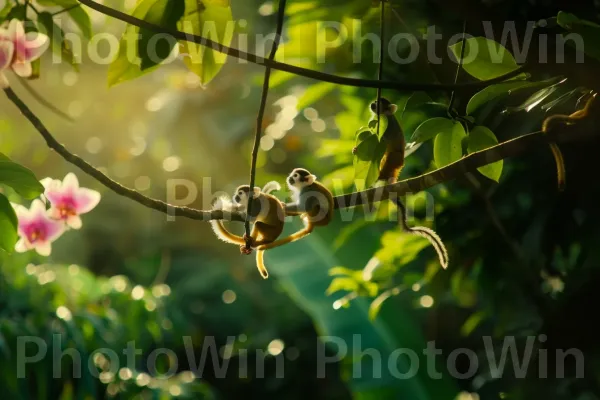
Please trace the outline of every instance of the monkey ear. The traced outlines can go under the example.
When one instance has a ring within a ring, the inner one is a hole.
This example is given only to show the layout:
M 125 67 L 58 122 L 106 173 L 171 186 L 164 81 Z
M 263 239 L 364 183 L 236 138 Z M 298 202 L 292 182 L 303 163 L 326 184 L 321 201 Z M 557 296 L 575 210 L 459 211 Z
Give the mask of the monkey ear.
M 309 183 L 309 185 L 313 184 L 316 179 L 316 176 L 311 174 L 312 175 L 308 175 L 306 179 L 308 185 Z
M 392 114 L 395 114 L 397 111 L 398 110 L 398 106 L 395 104 L 390 104 L 390 110 Z
M 254 187 L 253 193 L 252 196 L 254 198 L 258 197 L 261 191 L 260 187 Z

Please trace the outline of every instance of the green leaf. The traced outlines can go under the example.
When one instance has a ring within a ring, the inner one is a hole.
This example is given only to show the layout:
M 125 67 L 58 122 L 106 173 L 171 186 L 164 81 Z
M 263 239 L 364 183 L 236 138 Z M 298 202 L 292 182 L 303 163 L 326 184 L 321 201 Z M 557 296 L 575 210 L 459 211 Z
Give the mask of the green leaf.
M 463 157 L 462 146 L 462 142 L 466 135 L 463 125 L 459 122 L 455 122 L 451 130 L 443 133 L 437 136 L 434 141 L 434 159 L 438 168 L 442 167 L 458 160 Z
M 38 196 L 44 192 L 44 188 L 32 172 L 28 169 L 14 162 L 4 155 L 5 154 L 0 153 L 0 183 L 5 184 L 11 187 L 20 195 L 28 199 L 32 199 Z
M 296 107 L 298 111 L 308 107 L 313 104 L 325 96 L 336 88 L 335 84 L 328 82 L 318 82 L 320 83 L 313 84 L 309 86 L 299 99 Z
M 566 81 L 564 78 L 563 80 L 551 86 L 542 89 L 538 91 L 533 94 L 520 105 L 515 107 L 506 107 L 506 112 L 513 112 L 524 111 L 528 112 L 539 105 L 547 98 L 560 88 L 560 85 Z
M 474 77 L 480 80 L 489 80 L 511 72 L 518 68 L 515 60 L 511 53 L 504 47 L 500 44 L 484 37 L 467 38 L 463 62 L 463 67 L 465 71 Z M 458 61 L 460 57 L 463 41 L 449 47 Z
M 436 117 L 448 117 L 447 106 L 443 104 L 434 102 L 425 102 L 410 108 L 406 108 L 402 116 L 400 123 L 406 138 L 411 138 L 417 127 L 427 120 Z
M 6 20 L 7 17 L 11 11 L 14 6 L 15 5 L 10 2 L 6 2 L 4 5 L 4 6 L 0 11 L 0 23 Z
M 336 292 L 344 290 L 345 291 L 352 292 L 358 290 L 359 286 L 358 282 L 352 278 L 346 277 L 339 277 L 333 279 L 330 284 L 326 291 L 326 295 L 330 295 Z
M 472 153 L 478 151 L 491 147 L 499 143 L 494 133 L 486 127 L 482 126 L 477 126 L 471 130 L 468 136 L 467 147 L 468 153 Z M 498 182 L 502 172 L 503 166 L 503 160 L 501 160 L 491 164 L 478 168 L 479 172 L 490 179 Z
M 0 192 L 0 248 L 7 252 L 12 253 L 18 237 L 17 232 L 18 221 L 15 212 L 7 198 L 2 194 Z
M 64 40 L 64 32 L 58 25 L 54 23 L 52 15 L 48 12 L 39 12 L 37 21 L 40 31 L 50 37 L 50 46 L 54 54 L 60 56 L 62 60 L 67 62 L 77 71 L 79 71 L 79 67 L 69 41 Z
M 369 121 L 368 126 L 371 131 L 373 134 L 377 135 L 378 139 L 380 140 L 387 128 L 388 124 L 388 119 L 386 115 L 380 115 L 380 121 L 381 125 L 379 129 L 378 128 L 378 121 L 376 117 L 375 117 Z
M 92 31 L 90 18 L 84 8 L 80 6 L 80 3 L 76 0 L 37 0 L 36 2 L 44 6 L 59 6 L 64 9 L 68 9 L 67 13 L 73 21 L 78 27 L 86 39 L 90 39 L 92 35 Z
M 108 83 L 109 87 L 139 77 L 152 71 L 157 67 L 151 68 L 141 69 L 141 59 L 138 54 L 139 27 L 131 25 L 127 25 L 119 43 L 119 52 L 108 68 Z M 144 19 L 150 8 L 154 5 L 157 0 L 142 0 L 137 5 L 131 15 L 139 19 Z
M 474 95 L 469 101 L 466 111 L 467 115 L 471 115 L 477 111 L 483 105 L 495 99 L 510 95 L 515 91 L 519 89 L 530 87 L 537 83 L 533 83 L 524 81 L 516 81 L 512 82 L 505 82 L 487 87 Z
M 380 163 L 386 148 L 386 144 L 384 142 L 380 142 L 375 134 L 372 134 L 356 146 L 356 151 L 353 164 L 355 169 L 355 184 L 358 191 L 373 185 L 376 181 L 379 174 L 379 165 Z
M 442 117 L 435 117 L 427 120 L 418 126 L 411 137 L 410 142 L 417 143 L 421 143 L 434 138 L 440 133 L 447 132 L 451 131 L 453 129 L 454 121 L 450 119 Z
M 139 40 L 137 44 L 138 48 L 138 53 L 141 58 L 141 70 L 145 70 L 153 67 L 161 63 L 168 58 L 176 44 L 176 40 L 170 36 L 160 35 L 151 30 L 141 28 Z M 155 25 L 173 29 L 177 29 L 177 23 L 183 15 L 185 8 L 185 0 L 154 0 L 145 16 L 144 20 Z
M 598 38 L 600 38 L 600 25 L 590 21 L 580 19 L 575 15 L 563 12 L 559 12 L 557 16 L 557 23 L 572 34 L 578 35 L 583 41 L 582 51 L 587 55 L 600 61 L 600 42 Z M 566 43 L 577 48 L 577 42 L 572 40 L 568 40 L 567 35 L 563 35 Z
M 233 35 L 233 22 L 231 8 L 222 6 L 221 1 L 207 2 L 202 3 L 195 0 L 185 0 L 185 16 L 180 22 L 180 30 L 190 33 L 201 35 L 226 46 L 230 45 Z M 215 77 L 220 70 L 227 59 L 227 55 L 190 42 L 185 42 L 180 44 L 180 54 L 187 54 L 184 57 L 184 62 L 188 69 L 198 75 L 202 84 L 207 84 Z

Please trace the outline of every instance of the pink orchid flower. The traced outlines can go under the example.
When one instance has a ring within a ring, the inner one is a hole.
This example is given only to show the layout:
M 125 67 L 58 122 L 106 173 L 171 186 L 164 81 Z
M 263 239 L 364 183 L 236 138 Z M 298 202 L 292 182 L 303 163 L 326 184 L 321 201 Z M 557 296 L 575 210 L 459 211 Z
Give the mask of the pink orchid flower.
M 10 68 L 18 75 L 22 77 L 29 77 L 32 73 L 32 67 L 31 62 L 39 58 L 49 46 L 49 37 L 43 33 L 35 32 L 30 32 L 26 33 L 22 22 L 16 19 L 10 21 L 7 29 L 0 29 L 0 87 L 8 87 L 8 82 L 2 72 L 2 70 Z
M 52 205 L 49 211 L 50 217 L 65 222 L 70 228 L 77 229 L 81 228 L 82 224 L 80 215 L 89 212 L 99 203 L 101 196 L 99 192 L 86 188 L 80 188 L 76 175 L 72 173 L 68 173 L 62 181 L 46 178 L 41 181 L 45 188 L 44 195 Z
M 48 256 L 51 252 L 51 243 L 59 237 L 64 231 L 64 224 L 49 217 L 44 204 L 41 200 L 37 199 L 33 201 L 30 209 L 18 204 L 12 204 L 18 219 L 18 233 L 20 237 L 19 241 L 15 245 L 16 252 L 25 252 L 29 250 L 35 249 L 37 253 L 43 256 Z

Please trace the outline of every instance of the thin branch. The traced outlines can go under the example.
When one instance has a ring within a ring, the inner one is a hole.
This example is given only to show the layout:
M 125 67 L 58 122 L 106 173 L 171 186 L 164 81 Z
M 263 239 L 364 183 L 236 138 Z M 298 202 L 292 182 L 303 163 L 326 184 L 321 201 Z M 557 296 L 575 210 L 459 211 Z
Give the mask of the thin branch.
M 373 188 L 360 192 L 356 192 L 338 196 L 334 198 L 335 208 L 345 208 L 368 204 L 398 197 L 408 193 L 416 193 L 432 187 L 439 184 L 451 181 L 468 172 L 503 159 L 516 156 L 531 148 L 547 145 L 549 141 L 561 142 L 575 139 L 572 131 L 569 135 L 547 134 L 541 131 L 526 134 L 480 151 L 472 153 L 454 162 L 443 167 L 422 175 L 377 188 Z
M 448 182 L 476 169 L 506 158 L 516 156 L 530 149 L 546 145 L 550 140 L 558 143 L 565 142 L 571 142 L 589 136 L 589 132 L 582 132 L 576 135 L 572 132 L 561 133 L 557 131 L 548 133 L 539 131 L 523 135 L 481 151 L 472 153 L 453 163 L 428 173 L 388 185 L 363 191 L 337 196 L 333 199 L 335 209 L 353 207 L 385 200 L 393 196 L 398 197 L 407 193 L 416 193 L 442 183 Z M 221 219 L 244 222 L 246 217 L 240 212 L 224 212 L 220 210 L 205 211 L 187 207 L 175 206 L 159 200 L 150 198 L 134 190 L 123 186 L 110 178 L 78 156 L 72 153 L 59 143 L 35 115 L 19 98 L 10 88 L 5 88 L 5 93 L 46 141 L 48 147 L 54 150 L 68 162 L 76 166 L 85 173 L 92 177 L 117 194 L 130 199 L 144 206 L 170 215 L 205 221 Z
M 244 217 L 239 213 L 229 213 L 218 210 L 204 211 L 186 207 L 172 205 L 160 200 L 150 198 L 132 189 L 126 187 L 113 180 L 80 157 L 72 153 L 56 140 L 43 124 L 27 106 L 22 101 L 10 87 L 3 90 L 7 96 L 18 108 L 45 140 L 48 147 L 55 151 L 68 162 L 76 166 L 114 192 L 120 195 L 128 198 L 148 208 L 153 209 L 174 216 L 180 216 L 192 219 L 206 221 L 214 219 L 229 219 L 235 221 L 244 221 Z
M 62 14 L 62 13 L 71 11 L 73 9 L 81 6 L 82 5 L 78 3 L 65 8 L 61 10 L 55 12 L 50 15 L 53 17 Z
M 262 133 L 263 120 L 268 94 L 271 71 L 271 67 L 266 66 L 262 89 L 261 100 L 256 121 L 255 135 L 251 160 L 250 183 L 250 195 L 255 185 L 256 167 L 259 146 Z M 271 51 L 269 55 L 269 60 L 274 60 L 277 51 L 281 40 L 285 15 L 286 0 L 280 0 L 278 9 L 276 33 Z M 248 238 L 246 244 L 246 248 L 250 249 L 251 245 L 250 236 L 250 223 L 253 201 L 249 201 L 247 207 L 247 214 L 245 224 L 245 231 Z
M 267 66 L 273 69 L 282 71 L 324 82 L 328 82 L 340 85 L 356 87 L 392 89 L 402 91 L 449 91 L 462 88 L 483 88 L 510 79 L 523 73 L 527 67 L 526 63 L 509 73 L 490 80 L 457 84 L 447 84 L 415 83 L 352 78 L 334 75 L 304 68 L 269 59 L 250 53 L 226 46 L 202 36 L 184 32 L 166 27 L 162 27 L 124 13 L 91 0 L 77 0 L 83 4 L 101 13 L 135 26 L 156 32 L 170 35 L 176 39 L 196 43 L 227 55 L 261 65 Z
M 383 76 L 384 52 L 384 45 L 385 25 L 384 27 L 385 19 L 385 0 L 382 0 L 380 4 L 381 5 L 380 20 L 380 53 L 378 75 L 378 80 L 382 82 Z M 377 90 L 377 101 L 376 105 L 377 121 L 377 134 L 380 138 L 380 112 L 382 92 L 382 88 L 378 87 Z
M 459 61 L 456 72 L 454 82 L 455 84 L 458 83 L 460 72 L 462 68 L 466 46 L 465 38 L 466 32 L 467 23 L 466 18 L 463 23 L 462 43 Z M 455 97 L 456 90 L 453 90 L 450 99 L 448 107 L 448 113 L 452 115 L 452 110 Z
M 40 104 L 48 109 L 55 114 L 64 119 L 70 122 L 75 122 L 75 120 L 58 108 L 51 103 L 42 96 L 30 85 L 26 79 L 18 77 L 21 84 L 32 97 Z

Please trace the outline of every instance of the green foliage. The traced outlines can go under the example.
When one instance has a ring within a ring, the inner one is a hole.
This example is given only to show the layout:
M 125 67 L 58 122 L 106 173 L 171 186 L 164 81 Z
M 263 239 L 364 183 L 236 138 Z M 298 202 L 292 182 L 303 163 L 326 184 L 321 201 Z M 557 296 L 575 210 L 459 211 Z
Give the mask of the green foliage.
M 379 140 L 378 136 L 370 131 L 362 129 L 357 132 L 357 142 L 356 151 L 354 157 L 355 183 L 357 190 L 361 190 L 366 187 L 370 187 L 377 180 L 379 173 L 379 166 L 382 158 L 385 152 L 386 146 L 385 142 Z
M 0 183 L 9 186 L 17 192 L 18 194 L 27 199 L 33 199 L 39 196 L 44 190 L 44 188 L 32 172 L 26 168 L 14 162 L 0 152 Z
M 77 61 L 76 63 L 75 55 L 70 47 L 69 42 L 64 40 L 64 31 L 54 22 L 52 14 L 48 12 L 40 12 L 37 20 L 40 31 L 50 37 L 50 47 L 53 53 L 59 56 L 77 71 L 80 70 Z
M 417 143 L 421 143 L 429 140 L 435 138 L 439 134 L 446 132 L 451 132 L 455 123 L 451 119 L 440 117 L 436 117 L 427 120 L 420 124 L 417 128 L 413 133 L 411 137 L 410 142 Z
M 181 31 L 202 36 L 228 47 L 233 37 L 233 23 L 232 12 L 228 1 L 218 0 L 199 2 L 192 0 L 185 0 L 185 13 L 178 25 Z M 199 77 L 202 84 L 208 84 L 218 73 L 227 59 L 227 55 L 191 42 L 185 42 L 180 45 L 180 54 L 184 54 L 184 64 Z
M 15 213 L 6 196 L 0 193 L 0 249 L 10 253 L 12 252 L 17 241 L 17 230 L 18 222 Z
M 600 25 L 591 21 L 578 18 L 578 17 L 573 14 L 563 12 L 559 12 L 557 16 L 557 23 L 569 32 L 569 34 L 563 34 L 564 40 L 572 46 L 578 46 L 572 40 L 568 40 L 570 34 L 576 34 L 583 39 L 583 50 L 585 54 L 598 60 L 600 60 L 600 43 L 598 39 L 600 36 Z
M 139 30 L 140 36 L 137 45 L 137 51 L 141 58 L 141 62 L 140 67 L 142 71 L 146 69 L 151 68 L 159 64 L 168 58 L 176 44 L 176 40 L 171 37 L 162 37 L 156 34 L 156 32 L 143 28 Z M 176 29 L 177 23 L 184 13 L 185 7 L 185 0 L 143 0 L 151 3 L 145 16 L 144 20 L 155 25 L 172 29 Z
M 486 127 L 482 126 L 476 126 L 469 132 L 468 139 L 468 153 L 472 153 L 478 151 L 488 148 L 497 144 L 498 140 L 492 131 Z M 503 160 L 478 168 L 478 171 L 485 176 L 494 181 L 498 182 L 502 173 L 503 165 Z
M 86 10 L 82 7 L 80 5 L 77 0 L 38 0 L 35 2 L 45 6 L 57 6 L 69 11 L 67 13 L 80 30 L 84 37 L 91 40 L 92 34 L 92 28 L 89 16 Z
M 514 58 L 508 50 L 500 44 L 492 40 L 482 37 L 474 37 L 466 40 L 466 47 L 464 52 L 463 67 L 467 73 L 480 80 L 487 80 L 495 78 L 511 72 L 519 68 Z M 463 42 L 460 42 L 453 45 L 449 47 L 458 61 L 460 58 Z
M 438 168 L 445 166 L 458 160 L 463 157 L 463 142 L 466 137 L 467 136 L 463 125 L 459 122 L 453 122 L 451 129 L 443 131 L 435 137 L 434 144 L 434 156 L 435 162 Z

